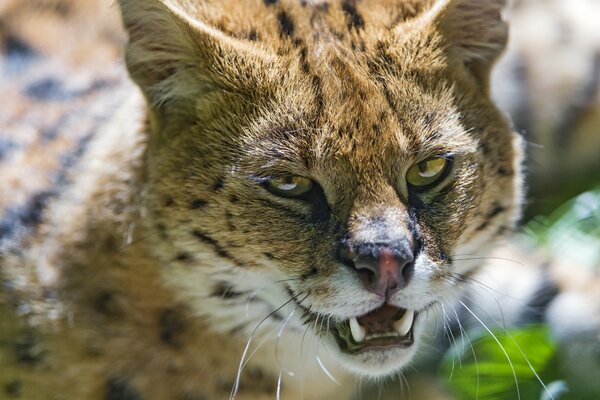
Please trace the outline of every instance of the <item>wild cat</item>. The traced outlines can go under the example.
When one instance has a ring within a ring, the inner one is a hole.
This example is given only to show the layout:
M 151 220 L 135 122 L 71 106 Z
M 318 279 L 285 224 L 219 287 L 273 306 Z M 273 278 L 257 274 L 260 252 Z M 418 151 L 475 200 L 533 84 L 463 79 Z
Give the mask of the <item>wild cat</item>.
M 94 91 L 65 90 L 61 102 L 80 96 L 104 96 L 111 109 L 90 129 L 67 129 L 38 154 L 52 153 L 62 168 L 60 185 L 41 198 L 31 196 L 22 208 L 36 212 L 16 214 L 2 240 L 2 359 L 4 395 L 34 399 L 285 399 L 352 398 L 354 376 L 382 378 L 406 369 L 433 330 L 427 319 L 435 310 L 458 302 L 486 254 L 515 227 L 522 203 L 522 139 L 490 99 L 490 72 L 507 41 L 508 30 L 500 15 L 505 2 L 467 0 L 435 1 L 119 0 L 129 40 L 125 57 L 130 74 L 144 96 L 125 81 L 109 78 Z M 37 82 L 28 93 L 54 93 L 52 83 Z

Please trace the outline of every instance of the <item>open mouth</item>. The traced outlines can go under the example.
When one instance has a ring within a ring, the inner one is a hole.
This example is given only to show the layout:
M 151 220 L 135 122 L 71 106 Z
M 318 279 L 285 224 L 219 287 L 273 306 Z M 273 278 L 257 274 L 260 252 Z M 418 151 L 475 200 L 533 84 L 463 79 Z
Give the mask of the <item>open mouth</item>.
M 359 317 L 355 317 L 337 324 L 334 331 L 334 335 L 341 350 L 350 354 L 356 354 L 368 351 L 376 350 L 380 351 L 392 348 L 406 348 L 411 346 L 414 342 L 413 333 L 413 329 L 417 314 L 414 310 L 409 310 L 387 304 L 384 304 L 379 308 Z

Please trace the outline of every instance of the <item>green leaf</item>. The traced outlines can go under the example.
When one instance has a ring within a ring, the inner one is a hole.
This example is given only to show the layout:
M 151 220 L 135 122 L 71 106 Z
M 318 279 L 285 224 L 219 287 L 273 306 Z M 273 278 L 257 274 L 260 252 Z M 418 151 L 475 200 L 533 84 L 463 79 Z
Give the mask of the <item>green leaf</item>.
M 542 326 L 531 326 L 510 331 L 492 331 L 498 342 L 487 331 L 471 338 L 473 349 L 467 344 L 461 348 L 455 348 L 447 353 L 442 364 L 442 376 L 451 377 L 448 384 L 458 399 L 472 400 L 476 398 L 480 400 L 513 400 L 517 398 L 517 384 L 521 395 L 521 399 L 539 399 L 543 389 L 535 374 L 543 375 L 555 353 L 555 345 L 549 338 L 547 328 Z

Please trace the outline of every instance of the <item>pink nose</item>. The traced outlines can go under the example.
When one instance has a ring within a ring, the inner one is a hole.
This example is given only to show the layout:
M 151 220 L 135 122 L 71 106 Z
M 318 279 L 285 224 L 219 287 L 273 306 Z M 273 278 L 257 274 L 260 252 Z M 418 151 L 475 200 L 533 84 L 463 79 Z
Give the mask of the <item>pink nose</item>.
M 405 288 L 408 284 L 414 268 L 413 255 L 411 251 L 401 248 L 392 247 L 388 245 L 382 246 L 369 246 L 369 251 L 364 252 L 359 249 L 354 259 L 353 267 L 361 278 L 366 288 L 371 291 L 386 297 L 386 298 L 398 290 Z

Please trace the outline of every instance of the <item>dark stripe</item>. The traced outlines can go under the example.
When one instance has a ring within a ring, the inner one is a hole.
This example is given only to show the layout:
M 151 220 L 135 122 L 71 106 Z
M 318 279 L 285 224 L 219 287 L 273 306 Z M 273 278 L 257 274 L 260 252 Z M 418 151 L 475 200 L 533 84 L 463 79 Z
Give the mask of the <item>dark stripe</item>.
M 61 81 L 54 78 L 45 78 L 32 83 L 24 88 L 23 94 L 32 99 L 39 101 L 65 101 L 84 96 L 94 92 L 105 88 L 111 84 L 108 80 L 104 80 L 102 79 L 94 81 L 91 85 L 84 89 L 76 90 L 70 90 L 64 87 L 63 83 Z
M 506 211 L 506 208 L 502 206 L 497 203 L 495 203 L 493 207 L 484 217 L 485 219 L 483 223 L 479 225 L 476 229 L 476 231 L 479 231 L 485 229 L 494 218 L 495 217 L 502 213 Z
M 55 176 L 52 188 L 34 193 L 25 204 L 7 208 L 0 222 L 0 249 L 2 249 L 10 239 L 23 230 L 34 228 L 42 221 L 44 212 L 49 201 L 57 196 L 61 193 L 63 188 L 67 183 L 68 174 L 73 166 L 79 161 L 85 152 L 89 143 L 93 136 L 92 132 L 80 138 L 74 150 L 62 157 L 61 165 Z
M 230 299 L 239 298 L 244 293 L 234 290 L 233 286 L 232 286 L 226 282 L 218 282 L 211 293 L 211 297 L 216 297 L 224 299 Z
M 69 183 L 70 173 L 74 166 L 76 166 L 85 154 L 89 145 L 98 129 L 111 118 L 122 103 L 122 99 L 116 98 L 114 102 L 106 106 L 102 115 L 87 116 L 77 112 L 71 120 L 64 122 L 69 124 L 88 118 L 91 122 L 89 128 L 81 132 L 73 149 L 58 156 L 60 161 L 60 165 L 51 177 L 51 182 L 47 189 L 34 192 L 25 203 L 17 206 L 8 207 L 0 218 L 0 251 L 5 250 L 9 242 L 19 234 L 24 234 L 27 230 L 34 229 L 42 220 L 45 209 L 50 200 L 58 197 L 64 192 L 64 188 Z M 102 80 L 96 82 L 104 82 L 115 87 L 119 82 Z M 94 84 L 90 85 L 95 91 L 98 87 Z
M 243 264 L 238 261 L 230 254 L 224 248 L 218 241 L 211 237 L 206 233 L 199 230 L 193 230 L 191 234 L 201 241 L 207 244 L 212 246 L 216 254 L 223 258 L 227 258 L 236 264 L 236 265 L 240 266 Z
M 545 275 L 534 293 L 529 300 L 518 320 L 522 324 L 540 323 L 544 322 L 546 312 L 550 304 L 557 296 L 560 292 L 559 288 L 556 285 L 549 277 L 546 269 L 544 269 Z
M 263 0 L 265 5 L 268 6 L 274 5 L 277 4 L 278 0 Z
M 307 220 L 307 215 L 299 213 L 294 210 L 290 209 L 279 203 L 266 199 L 258 199 L 265 206 L 277 210 L 281 213 L 291 218 L 303 220 Z

